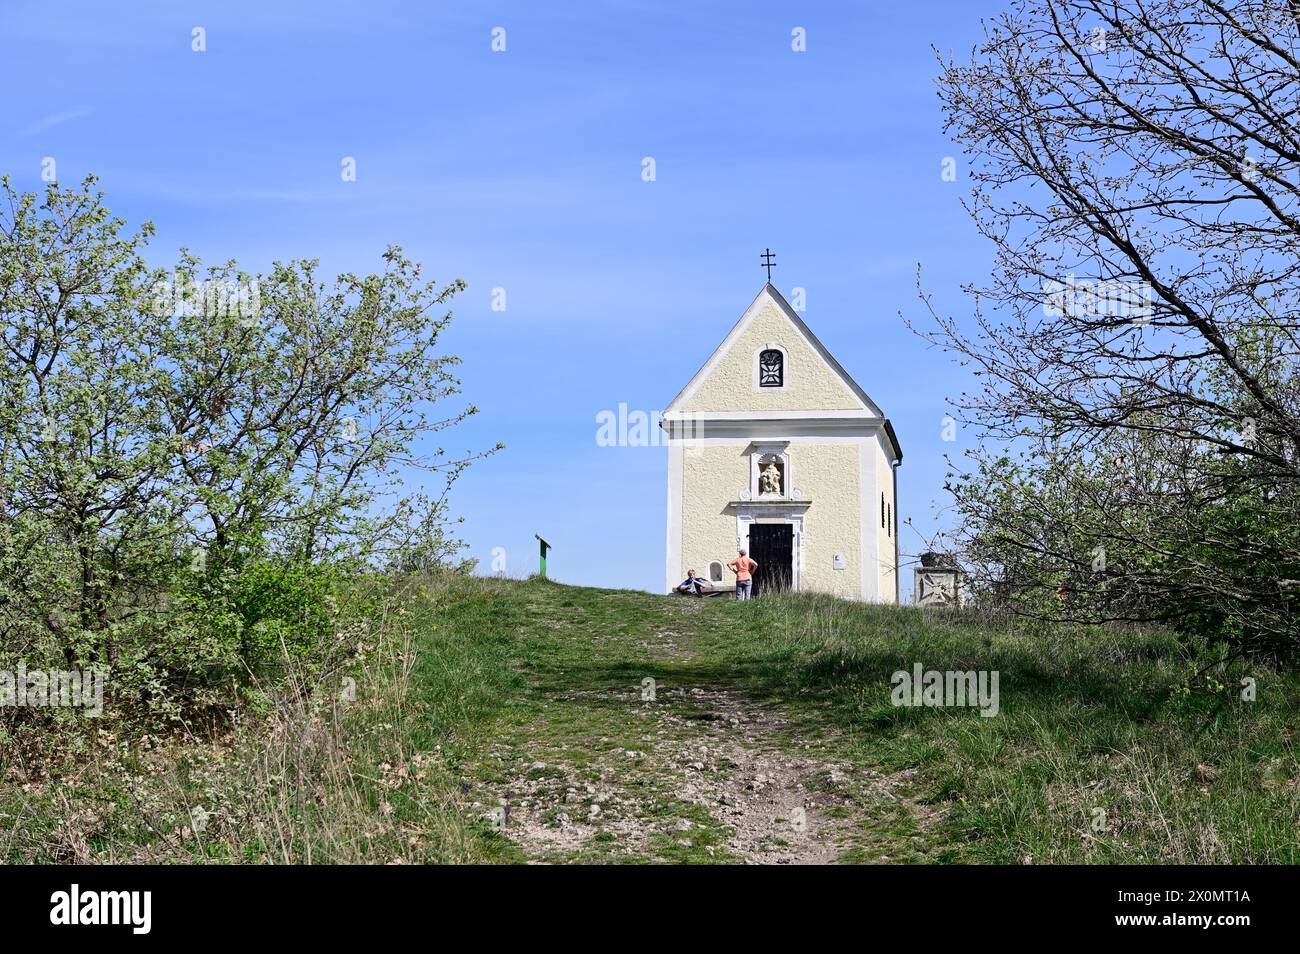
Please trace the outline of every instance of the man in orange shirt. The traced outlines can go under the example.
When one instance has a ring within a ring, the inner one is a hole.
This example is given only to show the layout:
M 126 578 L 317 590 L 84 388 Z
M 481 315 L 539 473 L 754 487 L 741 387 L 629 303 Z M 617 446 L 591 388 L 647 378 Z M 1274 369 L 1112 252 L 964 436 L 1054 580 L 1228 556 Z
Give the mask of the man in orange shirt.
M 745 549 L 740 549 L 736 559 L 727 564 L 736 574 L 736 599 L 741 600 L 751 599 L 752 589 L 752 572 L 758 567 L 758 563 L 747 556 Z

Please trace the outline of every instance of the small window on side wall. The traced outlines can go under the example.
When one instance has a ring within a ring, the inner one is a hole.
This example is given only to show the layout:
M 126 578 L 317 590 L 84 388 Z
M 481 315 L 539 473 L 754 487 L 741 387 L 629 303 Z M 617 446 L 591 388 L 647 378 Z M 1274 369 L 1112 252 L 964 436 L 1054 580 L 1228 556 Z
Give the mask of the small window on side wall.
M 759 353 L 759 386 L 781 388 L 784 383 L 784 354 L 778 349 L 765 349 Z
M 723 579 L 723 567 L 721 561 L 714 561 L 709 564 L 709 578 L 711 582 L 721 582 Z

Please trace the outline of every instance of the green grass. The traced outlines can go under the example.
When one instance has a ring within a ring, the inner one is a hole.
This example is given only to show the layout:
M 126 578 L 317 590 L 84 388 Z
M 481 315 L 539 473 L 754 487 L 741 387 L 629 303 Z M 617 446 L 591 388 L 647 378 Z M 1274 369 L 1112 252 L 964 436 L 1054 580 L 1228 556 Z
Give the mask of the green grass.
M 972 616 L 853 604 L 827 597 L 792 595 L 738 603 L 561 586 L 550 582 L 452 578 L 422 582 L 376 623 L 373 653 L 357 668 L 357 702 L 335 707 L 322 690 L 307 693 L 214 739 L 179 733 L 146 745 L 120 725 L 80 736 L 57 755 L 19 759 L 0 782 L 0 859 L 25 860 L 517 862 L 522 860 L 723 863 L 737 860 L 730 818 L 708 800 L 690 796 L 690 778 L 701 778 L 704 792 L 732 771 L 723 757 L 697 775 L 687 766 L 697 745 L 714 754 L 737 734 L 720 716 L 715 694 L 773 715 L 747 748 L 843 769 L 817 773 L 810 786 L 840 830 L 843 862 L 1295 863 L 1300 860 L 1300 777 L 1295 746 L 1300 680 L 1264 669 L 1219 674 L 1224 690 L 1183 689 L 1189 667 L 1167 635 L 1130 631 L 1036 631 L 988 625 Z M 982 719 L 976 710 L 897 708 L 890 703 L 890 674 L 919 662 L 928 670 L 999 670 L 1000 714 Z M 183 831 L 195 803 L 213 812 L 203 832 Z M 1241 702 L 1235 686 L 1243 674 L 1257 679 L 1257 701 Z M 489 817 L 503 797 L 512 809 L 501 832 Z M 769 838 L 776 847 L 795 838 L 777 818 Z M 639 687 L 655 679 L 658 699 L 645 704 Z
M 1216 692 L 1182 690 L 1189 668 L 1167 635 L 1135 632 L 1040 632 L 989 628 L 958 615 L 927 614 L 908 608 L 858 607 L 823 598 L 803 596 L 755 604 L 754 614 L 776 638 L 736 640 L 718 648 L 721 655 L 756 665 L 756 683 L 844 726 L 854 760 L 892 770 L 920 770 L 928 804 L 944 809 L 943 822 L 929 833 L 941 841 L 946 860 L 1053 863 L 1295 863 L 1300 857 L 1296 835 L 1300 817 L 1300 784 L 1295 739 L 1300 683 L 1268 671 L 1243 669 L 1221 677 L 1231 688 Z M 894 708 L 888 700 L 888 675 L 918 662 L 936 670 L 999 670 L 1002 708 L 995 718 L 981 718 L 972 710 Z M 1242 702 L 1236 681 L 1246 674 L 1257 680 L 1257 701 Z M 1105 811 L 1105 831 L 1093 830 L 1096 808 Z
M 636 728 L 621 697 L 650 675 L 662 686 L 728 686 L 757 701 L 779 701 L 790 717 L 793 738 L 822 740 L 824 757 L 893 773 L 915 772 L 906 788 L 921 817 L 885 812 L 868 819 L 859 848 L 848 856 L 864 861 L 883 852 L 892 859 L 987 862 L 1189 862 L 1294 863 L 1299 859 L 1300 783 L 1295 740 L 1300 682 L 1265 669 L 1220 675 L 1228 689 L 1185 691 L 1188 665 L 1169 636 L 1130 630 L 1047 632 L 991 627 L 964 615 L 852 604 L 826 597 L 799 595 L 740 603 L 695 601 L 531 582 L 481 582 L 474 598 L 458 604 L 438 626 L 463 631 L 488 631 L 490 613 L 508 614 L 516 630 L 511 663 L 526 686 L 498 711 L 493 730 L 516 752 L 581 763 L 602 745 L 636 745 Z M 973 710 L 895 708 L 889 701 L 890 675 L 917 662 L 936 670 L 999 670 L 1000 715 L 983 719 Z M 654 652 L 654 634 L 668 629 L 683 652 L 672 656 Z M 1255 702 L 1240 701 L 1236 680 L 1246 672 L 1258 682 Z

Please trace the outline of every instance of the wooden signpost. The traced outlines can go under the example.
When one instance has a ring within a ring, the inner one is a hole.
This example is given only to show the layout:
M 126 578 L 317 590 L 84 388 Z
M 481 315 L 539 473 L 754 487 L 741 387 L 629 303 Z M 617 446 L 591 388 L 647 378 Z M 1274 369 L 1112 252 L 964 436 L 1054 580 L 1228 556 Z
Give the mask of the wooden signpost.
M 540 566 L 539 573 L 542 578 L 546 578 L 547 574 L 547 554 L 551 545 L 537 534 L 535 534 L 535 538 L 539 541 L 540 547 Z

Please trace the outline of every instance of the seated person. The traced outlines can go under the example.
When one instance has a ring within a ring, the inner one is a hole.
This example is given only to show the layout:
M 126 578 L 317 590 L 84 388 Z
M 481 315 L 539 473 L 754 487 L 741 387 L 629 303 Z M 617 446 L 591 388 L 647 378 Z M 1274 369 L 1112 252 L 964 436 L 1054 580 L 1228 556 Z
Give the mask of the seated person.
M 675 588 L 675 592 L 685 594 L 698 595 L 702 595 L 703 590 L 707 589 L 710 585 L 705 580 L 695 575 L 694 569 L 689 569 L 687 578 Z

